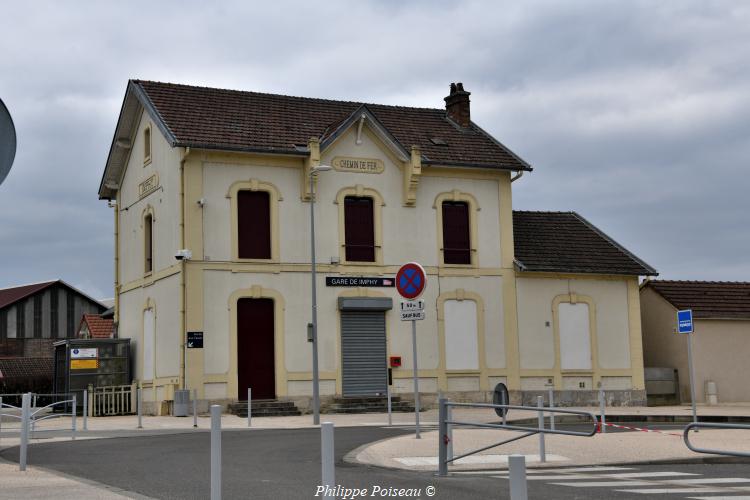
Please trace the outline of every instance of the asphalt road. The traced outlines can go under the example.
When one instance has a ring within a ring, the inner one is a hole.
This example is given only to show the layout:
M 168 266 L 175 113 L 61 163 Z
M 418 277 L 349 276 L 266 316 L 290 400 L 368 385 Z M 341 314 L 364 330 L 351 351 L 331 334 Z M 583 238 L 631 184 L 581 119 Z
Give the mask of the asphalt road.
M 210 435 L 205 430 L 185 433 L 36 444 L 29 448 L 29 463 L 159 499 L 207 499 L 209 495 L 209 463 Z M 320 432 L 316 429 L 290 430 L 226 430 L 223 434 L 223 491 L 225 499 L 299 499 L 314 498 L 320 478 Z M 343 463 L 344 455 L 363 444 L 409 432 L 402 429 L 370 427 L 336 428 L 335 441 L 337 483 L 349 488 L 367 489 L 368 498 L 373 498 L 373 487 L 421 490 L 419 498 L 456 499 L 509 499 L 507 480 L 487 474 L 463 474 L 437 479 L 432 473 L 400 471 Z M 569 476 L 529 481 L 529 499 L 655 498 L 655 495 L 619 491 L 618 485 L 579 487 L 566 485 Z M 663 471 L 676 473 L 677 478 L 749 478 L 746 483 L 733 486 L 750 486 L 750 467 L 746 464 L 690 464 L 682 465 L 640 466 L 622 473 L 637 473 Z M 0 453 L 5 459 L 17 461 L 18 448 L 11 448 Z M 684 495 L 669 494 L 666 498 L 690 498 Z M 428 497 L 428 487 L 434 487 L 435 495 Z M 661 488 L 663 483 L 654 482 L 652 487 Z M 597 475 L 590 482 L 602 481 Z

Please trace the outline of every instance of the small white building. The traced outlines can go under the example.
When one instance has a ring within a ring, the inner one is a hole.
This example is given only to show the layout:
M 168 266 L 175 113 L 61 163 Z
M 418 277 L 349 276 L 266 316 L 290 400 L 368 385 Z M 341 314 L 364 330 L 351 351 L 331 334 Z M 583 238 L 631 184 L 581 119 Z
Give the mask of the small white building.
M 393 391 L 407 395 L 412 391 L 411 326 L 397 315 L 399 297 L 392 285 L 397 268 L 409 261 L 421 262 L 428 274 L 426 319 L 418 324 L 420 391 L 432 395 L 442 391 L 486 401 L 496 383 L 505 382 L 515 399 L 545 388 L 549 380 L 573 402 L 590 398 L 599 383 L 618 392 L 621 402 L 644 401 L 637 276 L 656 273 L 580 217 L 565 215 L 570 231 L 558 235 L 552 215 L 516 215 L 515 239 L 525 241 L 521 259 L 515 246 L 511 183 L 532 168 L 470 120 L 469 93 L 453 84 L 444 109 L 409 108 L 206 88 L 134 80 L 129 82 L 99 191 L 100 198 L 113 201 L 116 239 L 115 318 L 118 334 L 133 341 L 136 377 L 143 385 L 146 399 L 157 404 L 171 399 L 175 388 L 196 389 L 201 400 L 228 402 L 244 398 L 248 386 L 257 398 L 294 400 L 304 409 L 312 392 L 311 346 L 306 337 L 311 318 L 310 198 L 315 196 L 320 390 L 324 397 L 384 394 L 389 357 L 400 357 L 403 363 L 393 371 Z M 334 169 L 314 175 L 311 190 L 310 171 L 321 163 Z M 539 242 L 553 254 L 534 254 Z M 545 236 L 533 236 L 543 226 Z

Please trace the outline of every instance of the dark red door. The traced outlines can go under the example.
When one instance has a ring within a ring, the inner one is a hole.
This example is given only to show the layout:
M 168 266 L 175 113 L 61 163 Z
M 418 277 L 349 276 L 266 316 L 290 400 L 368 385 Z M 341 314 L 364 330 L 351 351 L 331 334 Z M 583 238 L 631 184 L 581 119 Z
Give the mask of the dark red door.
M 244 298 L 238 300 L 237 313 L 237 337 L 238 395 L 240 400 L 247 400 L 247 389 L 252 388 L 252 399 L 275 399 L 274 328 L 274 303 L 272 299 L 250 299 Z

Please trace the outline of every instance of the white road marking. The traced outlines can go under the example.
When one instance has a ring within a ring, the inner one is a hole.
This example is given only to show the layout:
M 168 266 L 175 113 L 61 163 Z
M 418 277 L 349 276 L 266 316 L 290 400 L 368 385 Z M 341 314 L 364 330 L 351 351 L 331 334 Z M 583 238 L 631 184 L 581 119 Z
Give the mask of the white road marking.
M 578 487 L 619 487 L 642 486 L 653 486 L 654 482 L 642 481 L 635 481 L 622 480 L 618 481 L 598 481 L 584 482 L 562 483 L 550 483 L 550 484 L 563 486 Z
M 554 469 L 555 471 L 564 472 L 596 472 L 618 470 L 633 470 L 633 467 L 618 467 L 614 466 L 610 467 L 602 466 L 592 466 L 588 467 L 581 467 L 558 469 Z
M 452 462 L 458 465 L 485 464 L 507 464 L 508 460 L 508 455 L 471 455 Z M 428 456 L 424 457 L 397 457 L 393 459 L 407 466 L 434 466 L 438 465 L 438 457 L 434 456 Z M 566 457 L 552 454 L 546 454 L 546 458 L 547 462 L 556 462 L 570 460 Z M 527 463 L 540 462 L 539 455 L 529 454 L 531 455 L 525 455 Z
M 703 478 L 699 479 L 694 479 L 672 480 L 668 482 L 675 484 L 688 485 L 693 484 L 697 485 L 704 484 L 710 484 L 733 483 L 750 483 L 750 479 L 744 478 Z
M 721 496 L 699 497 L 688 497 L 689 499 L 694 500 L 750 500 L 750 496 L 742 495 L 744 496 Z
M 661 494 L 693 494 L 721 492 L 726 493 L 732 491 L 725 488 L 650 488 L 646 489 L 617 489 L 614 491 L 622 492 L 644 494 L 650 495 Z
M 692 476 L 701 475 L 696 473 L 676 472 L 639 472 L 637 473 L 628 473 L 606 474 L 600 474 L 601 477 L 616 479 L 623 478 L 621 479 L 641 478 L 654 477 L 687 476 Z

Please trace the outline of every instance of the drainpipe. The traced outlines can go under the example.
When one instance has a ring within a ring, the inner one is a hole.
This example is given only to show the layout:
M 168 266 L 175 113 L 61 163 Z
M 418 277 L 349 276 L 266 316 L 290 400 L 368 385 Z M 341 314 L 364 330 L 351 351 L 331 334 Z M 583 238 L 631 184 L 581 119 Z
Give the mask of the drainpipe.
M 180 302 L 181 336 L 182 341 L 181 350 L 181 366 L 180 389 L 187 389 L 187 376 L 186 372 L 187 344 L 186 321 L 186 259 L 182 258 L 180 261 Z M 181 156 L 180 167 L 180 222 L 179 226 L 180 230 L 180 249 L 186 248 L 185 233 L 185 162 L 190 153 L 190 148 L 185 148 Z
M 513 176 L 510 180 L 511 183 L 517 180 L 523 176 L 524 172 L 525 171 L 519 170 L 516 175 Z
M 114 203 L 114 237 L 115 241 L 114 264 L 114 323 L 115 327 L 114 336 L 115 338 L 119 337 L 118 333 L 119 317 L 119 261 L 119 204 L 118 198 L 120 197 L 116 195 Z

